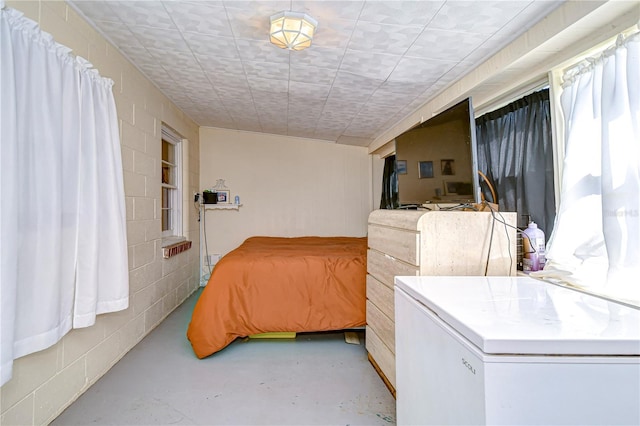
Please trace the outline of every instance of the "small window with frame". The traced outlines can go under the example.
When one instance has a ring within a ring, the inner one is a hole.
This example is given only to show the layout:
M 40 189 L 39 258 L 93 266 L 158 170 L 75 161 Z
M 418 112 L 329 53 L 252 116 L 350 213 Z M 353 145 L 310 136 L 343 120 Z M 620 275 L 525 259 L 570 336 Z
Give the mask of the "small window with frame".
M 180 203 L 182 188 L 182 172 L 181 149 L 182 138 L 171 129 L 163 125 L 162 129 L 161 183 L 161 221 L 162 237 L 181 236 L 182 232 L 182 216 Z
M 419 161 L 418 166 L 418 176 L 420 179 L 427 178 L 434 178 L 433 163 L 432 161 Z

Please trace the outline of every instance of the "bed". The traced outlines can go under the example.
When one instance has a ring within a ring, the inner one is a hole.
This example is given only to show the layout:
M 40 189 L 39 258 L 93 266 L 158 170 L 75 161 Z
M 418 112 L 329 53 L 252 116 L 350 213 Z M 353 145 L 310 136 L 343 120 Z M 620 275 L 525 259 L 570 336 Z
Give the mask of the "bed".
M 346 329 L 364 326 L 366 321 L 365 307 L 366 301 L 366 263 L 367 237 L 312 237 L 251 237 L 226 255 L 217 263 L 208 282 L 195 306 L 187 332 L 187 336 L 197 357 L 203 358 L 218 352 L 239 337 L 272 332 L 314 332 Z

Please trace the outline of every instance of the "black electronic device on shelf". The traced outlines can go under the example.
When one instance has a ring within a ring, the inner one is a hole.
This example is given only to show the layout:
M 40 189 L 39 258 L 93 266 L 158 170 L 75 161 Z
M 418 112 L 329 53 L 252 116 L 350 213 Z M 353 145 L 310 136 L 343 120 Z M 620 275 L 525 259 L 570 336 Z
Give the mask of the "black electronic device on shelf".
M 208 191 L 204 191 L 203 194 L 203 204 L 217 204 L 217 200 L 218 196 L 217 192 Z

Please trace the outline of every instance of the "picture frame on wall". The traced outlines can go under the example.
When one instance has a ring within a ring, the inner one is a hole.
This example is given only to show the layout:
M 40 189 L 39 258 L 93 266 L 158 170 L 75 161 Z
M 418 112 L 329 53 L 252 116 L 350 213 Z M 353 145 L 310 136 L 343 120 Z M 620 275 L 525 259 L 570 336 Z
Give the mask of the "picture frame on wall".
M 441 174 L 444 176 L 448 176 L 455 175 L 455 161 L 452 159 L 442 159 L 441 162 Z
M 228 190 L 217 190 L 217 203 L 220 204 L 226 204 L 230 202 L 230 191 Z
M 452 181 L 444 181 L 444 185 L 445 195 L 457 195 L 457 188 L 458 182 Z
M 458 195 L 467 196 L 473 194 L 473 185 L 471 182 L 455 181 L 444 181 L 445 195 Z
M 431 161 L 419 161 L 418 164 L 418 176 L 420 179 L 427 178 L 432 178 L 434 177 L 433 166 L 433 162 Z
M 396 170 L 397 174 L 407 174 L 407 161 L 405 160 L 396 160 Z

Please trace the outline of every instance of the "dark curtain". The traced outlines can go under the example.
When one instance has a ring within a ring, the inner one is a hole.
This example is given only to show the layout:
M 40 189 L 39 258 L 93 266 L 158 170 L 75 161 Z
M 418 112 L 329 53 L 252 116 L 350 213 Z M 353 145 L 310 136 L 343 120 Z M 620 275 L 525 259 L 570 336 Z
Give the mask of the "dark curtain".
M 382 193 L 380 207 L 380 209 L 394 209 L 398 207 L 398 189 L 396 169 L 395 155 L 385 157 L 384 169 L 383 172 Z
M 495 111 L 486 114 L 476 119 L 476 129 L 479 170 L 485 174 L 496 191 L 500 210 L 518 212 L 518 227 L 526 227 L 529 218 L 535 222 L 548 239 L 551 233 L 555 217 L 554 176 L 549 93 L 546 89 L 529 95 Z M 494 201 L 486 184 L 481 184 L 486 201 Z

